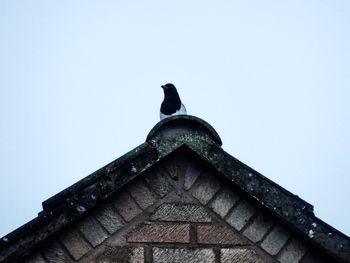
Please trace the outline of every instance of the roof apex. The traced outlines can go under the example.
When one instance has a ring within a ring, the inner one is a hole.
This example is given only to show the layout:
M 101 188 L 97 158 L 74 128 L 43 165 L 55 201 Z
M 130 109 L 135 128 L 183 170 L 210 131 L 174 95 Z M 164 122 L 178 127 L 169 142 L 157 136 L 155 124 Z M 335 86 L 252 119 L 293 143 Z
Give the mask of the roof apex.
M 222 142 L 220 137 L 213 127 L 203 120 L 197 117 L 189 115 L 176 115 L 165 119 L 156 124 L 149 133 L 146 139 L 147 142 L 158 149 L 161 158 L 182 145 L 185 144 L 197 151 L 202 152 L 212 145 L 222 146 Z

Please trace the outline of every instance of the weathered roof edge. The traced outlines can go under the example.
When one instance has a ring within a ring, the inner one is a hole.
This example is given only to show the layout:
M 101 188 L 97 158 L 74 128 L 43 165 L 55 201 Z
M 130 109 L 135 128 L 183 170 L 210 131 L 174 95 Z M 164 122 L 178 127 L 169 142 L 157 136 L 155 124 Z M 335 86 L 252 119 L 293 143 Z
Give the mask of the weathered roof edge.
M 74 223 L 96 206 L 96 205 L 153 165 L 158 159 L 158 150 L 145 142 L 131 151 L 112 162 L 88 176 L 69 187 L 43 202 L 43 211 L 40 212 L 37 217 L 0 239 L 0 262 L 16 262 L 31 252 L 33 248 L 42 244 L 43 242 Z
M 300 237 L 317 248 L 322 249 L 329 255 L 342 262 L 350 262 L 350 239 L 348 236 L 316 217 L 312 210 L 313 206 L 308 207 L 302 204 L 309 204 L 297 196 L 273 182 L 270 184 L 268 179 L 233 157 L 228 154 L 224 150 L 220 149 L 221 153 L 219 158 L 222 164 L 227 161 L 220 159 L 232 158 L 232 161 L 238 166 L 232 170 L 228 169 L 224 165 L 216 164 L 214 160 L 208 160 L 205 156 L 200 155 L 201 158 L 220 173 L 231 181 L 235 185 L 244 192 L 246 196 L 270 213 L 281 220 L 284 224 L 298 233 Z M 240 179 L 238 175 L 244 173 L 249 179 L 245 181 Z M 264 191 L 266 195 L 262 198 Z M 268 180 L 260 180 L 265 178 Z
M 38 217 L 2 238 L 0 242 L 0 262 L 14 262 L 29 253 L 36 246 L 78 220 L 101 201 L 127 183 L 172 152 L 185 145 L 233 183 L 259 204 L 282 220 L 285 224 L 294 229 L 305 239 L 317 247 L 325 249 L 329 254 L 341 261 L 349 262 L 350 240 L 347 236 L 323 222 L 314 215 L 312 206 L 225 152 L 221 147 L 221 139 L 211 126 L 198 118 L 191 116 L 175 116 L 158 123 L 150 132 L 145 143 L 59 193 L 43 202 L 43 211 L 39 213 Z

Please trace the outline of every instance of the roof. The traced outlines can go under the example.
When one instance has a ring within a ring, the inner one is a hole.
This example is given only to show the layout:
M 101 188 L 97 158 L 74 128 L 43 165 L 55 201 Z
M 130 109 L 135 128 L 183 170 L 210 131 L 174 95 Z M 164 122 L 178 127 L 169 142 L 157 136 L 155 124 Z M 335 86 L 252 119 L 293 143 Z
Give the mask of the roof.
M 149 133 L 145 142 L 129 152 L 57 194 L 42 203 L 43 209 L 36 218 L 0 239 L 0 261 L 15 261 L 19 260 L 49 239 L 76 222 L 105 199 L 148 169 L 179 149 L 191 152 L 231 182 L 232 186 L 240 191 L 248 198 L 282 222 L 310 244 L 342 262 L 350 262 L 350 238 L 327 224 L 314 215 L 313 206 L 280 186 L 230 155 L 222 149 L 222 142 L 216 131 L 206 122 L 196 117 L 187 115 L 180 115 L 165 119 L 157 124 Z

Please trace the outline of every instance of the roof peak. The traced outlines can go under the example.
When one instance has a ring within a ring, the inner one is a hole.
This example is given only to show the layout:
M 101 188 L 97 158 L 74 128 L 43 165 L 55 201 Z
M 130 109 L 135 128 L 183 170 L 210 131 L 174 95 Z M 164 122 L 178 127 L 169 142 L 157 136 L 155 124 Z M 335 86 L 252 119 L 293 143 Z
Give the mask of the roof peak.
M 220 137 L 213 127 L 203 120 L 197 117 L 189 115 L 175 115 L 158 122 L 149 133 L 146 139 L 147 142 L 158 149 L 161 156 L 165 156 L 170 152 L 184 144 L 185 144 L 196 150 L 202 151 L 213 145 L 222 146 L 222 142 Z

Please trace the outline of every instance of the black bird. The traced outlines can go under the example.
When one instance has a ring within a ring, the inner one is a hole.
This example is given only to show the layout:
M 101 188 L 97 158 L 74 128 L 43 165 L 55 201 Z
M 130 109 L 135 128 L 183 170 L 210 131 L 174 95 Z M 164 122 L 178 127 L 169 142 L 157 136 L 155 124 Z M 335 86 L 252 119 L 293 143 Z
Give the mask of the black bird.
M 182 103 L 179 96 L 175 86 L 173 84 L 169 83 L 161 86 L 163 88 L 164 92 L 164 99 L 161 105 L 160 112 L 160 119 L 162 120 L 173 115 L 186 114 L 187 114 L 186 108 L 185 107 Z

